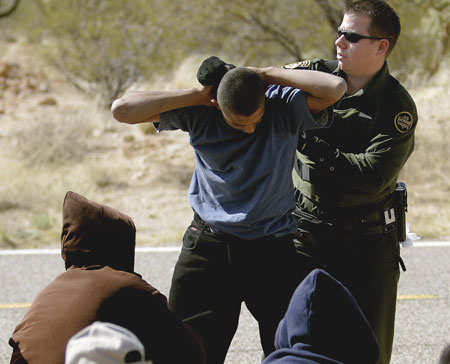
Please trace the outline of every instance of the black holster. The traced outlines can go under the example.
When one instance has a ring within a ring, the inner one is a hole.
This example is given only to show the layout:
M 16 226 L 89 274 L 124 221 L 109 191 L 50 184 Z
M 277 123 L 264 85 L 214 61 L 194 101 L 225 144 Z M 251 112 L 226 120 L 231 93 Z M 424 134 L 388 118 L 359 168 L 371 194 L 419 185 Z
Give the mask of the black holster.
M 407 201 L 407 193 L 406 184 L 402 182 L 397 182 L 394 192 L 394 202 L 395 214 L 397 222 L 396 227 L 398 241 L 401 242 L 406 240 L 406 223 Z

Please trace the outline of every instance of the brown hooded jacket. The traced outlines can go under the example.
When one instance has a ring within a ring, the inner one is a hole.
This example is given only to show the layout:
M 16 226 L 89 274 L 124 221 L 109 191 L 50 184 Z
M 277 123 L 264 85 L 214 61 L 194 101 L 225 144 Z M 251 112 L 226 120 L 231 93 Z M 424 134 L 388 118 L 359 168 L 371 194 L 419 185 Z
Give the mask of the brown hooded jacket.
M 166 297 L 141 278 L 134 270 L 135 227 L 131 218 L 115 209 L 98 204 L 72 192 L 67 192 L 63 205 L 62 256 L 65 262 L 66 270 L 40 292 L 10 338 L 9 343 L 13 348 L 11 363 L 46 364 L 63 364 L 66 344 L 74 334 L 95 321 L 106 321 L 122 326 L 135 333 L 144 345 L 147 358 L 153 360 L 155 364 L 184 362 L 195 364 L 204 363 L 204 355 L 201 343 L 196 334 L 173 313 L 168 310 Z

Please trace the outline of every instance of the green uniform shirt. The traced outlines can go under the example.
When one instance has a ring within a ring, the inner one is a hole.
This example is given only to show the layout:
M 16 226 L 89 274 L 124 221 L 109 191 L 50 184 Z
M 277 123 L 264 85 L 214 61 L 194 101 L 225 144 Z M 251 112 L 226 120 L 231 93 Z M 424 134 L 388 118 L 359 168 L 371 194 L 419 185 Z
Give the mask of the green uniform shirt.
M 402 85 L 389 74 L 388 66 L 386 62 L 383 67 L 367 86 L 352 96 L 345 96 L 334 105 L 334 122 L 330 127 L 320 130 L 313 130 L 307 137 L 306 144 L 302 150 L 303 143 L 299 143 L 296 165 L 293 174 L 294 185 L 309 199 L 324 208 L 328 206 L 333 208 L 350 207 L 375 204 L 388 198 L 393 191 L 400 171 L 414 148 L 414 132 L 418 118 L 414 101 Z M 346 74 L 337 68 L 337 61 L 325 61 L 318 59 L 285 66 L 285 68 L 294 68 L 313 69 L 332 73 L 345 78 Z

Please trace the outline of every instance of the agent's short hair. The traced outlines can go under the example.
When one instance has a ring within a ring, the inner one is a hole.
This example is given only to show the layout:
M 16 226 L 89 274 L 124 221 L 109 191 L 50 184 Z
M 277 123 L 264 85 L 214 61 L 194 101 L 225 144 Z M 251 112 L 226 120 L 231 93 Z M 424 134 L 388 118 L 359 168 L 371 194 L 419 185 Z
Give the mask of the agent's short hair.
M 250 69 L 243 67 L 237 67 L 227 72 L 222 79 L 217 90 L 217 100 L 220 107 L 225 113 L 248 116 L 254 113 L 264 101 L 264 96 L 265 90 L 263 82 L 257 73 Z
M 386 54 L 386 58 L 391 53 L 396 44 L 400 34 L 401 29 L 400 20 L 398 16 L 391 6 L 389 6 L 384 0 L 359 0 L 351 2 L 352 1 L 347 0 L 344 9 L 344 14 L 348 14 L 365 15 L 371 18 L 371 23 L 368 30 L 369 34 L 376 37 L 389 38 L 389 47 Z

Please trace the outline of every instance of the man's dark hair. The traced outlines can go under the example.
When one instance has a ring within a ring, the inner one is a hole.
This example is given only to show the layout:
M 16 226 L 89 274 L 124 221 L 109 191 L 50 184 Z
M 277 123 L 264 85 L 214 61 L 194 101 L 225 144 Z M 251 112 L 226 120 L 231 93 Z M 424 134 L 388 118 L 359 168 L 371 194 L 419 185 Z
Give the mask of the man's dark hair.
M 257 73 L 250 69 L 243 67 L 237 67 L 227 72 L 222 79 L 217 90 L 217 100 L 221 109 L 228 113 L 246 116 L 253 114 L 264 101 L 264 94 L 265 90 L 263 82 Z
M 348 14 L 365 15 L 371 18 L 371 23 L 368 30 L 369 34 L 377 37 L 388 38 L 389 42 L 389 47 L 386 54 L 386 58 L 391 53 L 397 42 L 401 29 L 400 21 L 398 16 L 394 10 L 384 0 L 358 0 L 356 1 L 347 1 L 344 8 L 344 14 Z

